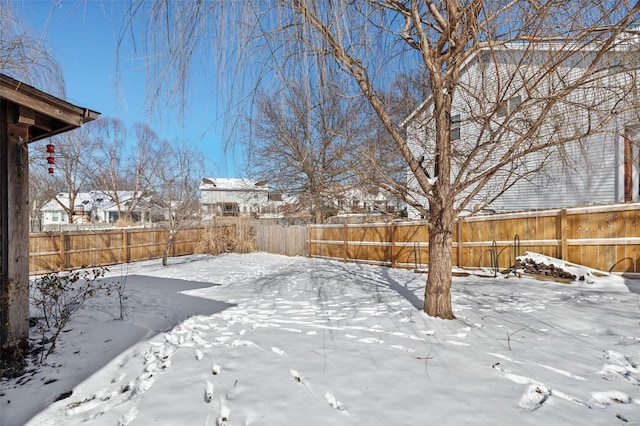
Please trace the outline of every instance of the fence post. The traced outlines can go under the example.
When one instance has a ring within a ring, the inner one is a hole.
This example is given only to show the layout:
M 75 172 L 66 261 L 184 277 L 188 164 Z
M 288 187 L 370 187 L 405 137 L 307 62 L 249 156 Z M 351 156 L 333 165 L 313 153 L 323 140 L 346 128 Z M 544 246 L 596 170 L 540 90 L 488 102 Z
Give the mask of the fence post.
M 346 221 L 345 221 L 343 229 L 343 260 L 346 264 L 348 257 L 348 244 L 347 240 L 348 236 L 348 227 Z
M 395 235 L 396 227 L 395 223 L 391 223 L 390 226 L 390 234 L 391 232 L 390 238 L 391 248 L 390 252 L 391 258 L 391 267 L 394 268 L 396 267 L 396 263 L 395 242 Z
M 559 249 L 558 258 L 561 259 L 567 260 L 568 258 L 567 230 L 567 209 L 561 209 L 558 215 L 556 223 L 556 231 L 557 239 L 560 240 L 560 245 Z
M 464 219 L 460 217 L 457 222 L 456 228 L 457 234 L 457 241 L 458 245 L 457 250 L 457 259 L 458 267 L 463 268 L 464 266 L 464 250 L 463 229 L 463 225 Z

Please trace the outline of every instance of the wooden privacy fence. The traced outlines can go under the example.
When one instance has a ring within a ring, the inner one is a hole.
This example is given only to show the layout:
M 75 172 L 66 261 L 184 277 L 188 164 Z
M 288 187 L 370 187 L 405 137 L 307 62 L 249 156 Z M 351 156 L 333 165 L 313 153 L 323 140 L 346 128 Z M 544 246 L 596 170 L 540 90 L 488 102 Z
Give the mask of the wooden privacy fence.
M 108 230 L 61 232 L 31 233 L 29 240 L 29 256 L 30 274 L 36 274 L 84 267 L 103 266 L 162 257 L 168 236 L 168 230 L 160 228 L 144 229 L 127 228 Z M 184 228 L 177 235 L 172 248 L 171 256 L 193 254 L 200 239 L 203 228 Z
M 293 225 L 285 226 L 274 224 L 258 226 L 254 228 L 256 236 L 256 243 L 258 251 L 261 251 L 274 254 L 280 254 L 290 256 L 307 256 L 307 237 L 308 233 L 306 225 Z
M 536 252 L 600 270 L 623 273 L 640 273 L 640 203 L 626 204 L 491 215 L 462 218 L 456 223 L 453 236 L 453 264 L 462 267 L 493 267 L 492 252 L 497 255 L 500 269 L 513 266 L 515 255 L 522 255 L 526 251 Z M 428 239 L 428 224 L 424 221 L 380 224 L 310 225 L 309 230 L 309 255 L 351 261 L 357 261 L 409 268 L 425 268 L 429 262 Z
M 161 228 L 121 228 L 111 229 L 58 232 L 30 233 L 29 241 L 29 262 L 31 275 L 86 267 L 103 266 L 157 258 L 162 257 L 168 236 L 168 230 Z M 255 235 L 257 251 L 293 256 L 307 256 L 307 227 L 303 225 L 284 226 L 255 220 L 241 222 L 237 221 L 216 223 L 212 226 L 220 228 L 233 228 L 237 226 L 250 226 Z M 170 256 L 193 255 L 208 226 L 199 226 L 182 229 L 176 236 Z

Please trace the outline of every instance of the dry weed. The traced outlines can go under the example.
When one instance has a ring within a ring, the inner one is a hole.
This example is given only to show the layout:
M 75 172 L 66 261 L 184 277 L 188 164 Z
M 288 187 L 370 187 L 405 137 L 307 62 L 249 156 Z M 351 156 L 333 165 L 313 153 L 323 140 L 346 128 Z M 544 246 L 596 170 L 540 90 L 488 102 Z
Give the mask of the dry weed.
M 248 253 L 256 251 L 256 247 L 255 236 L 252 232 L 250 226 L 240 222 L 238 224 L 230 225 L 218 225 L 214 223 L 206 228 L 195 251 L 200 254 L 206 254 L 217 255 L 223 253 Z

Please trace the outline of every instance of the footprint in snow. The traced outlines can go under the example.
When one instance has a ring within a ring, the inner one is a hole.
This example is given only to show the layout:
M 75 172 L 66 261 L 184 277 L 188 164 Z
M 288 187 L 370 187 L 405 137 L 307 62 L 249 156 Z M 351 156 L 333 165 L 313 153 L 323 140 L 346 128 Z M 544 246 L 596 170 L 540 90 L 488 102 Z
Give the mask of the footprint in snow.
M 230 418 L 230 410 L 225 401 L 222 397 L 219 398 L 220 404 L 220 413 L 218 417 L 216 422 L 216 426 L 227 426 Z
M 470 344 L 462 342 L 451 340 L 446 340 L 446 344 L 447 343 L 457 346 L 464 346 L 468 347 L 471 346 Z
M 390 345 L 390 347 L 406 352 L 411 353 L 415 352 L 415 350 L 411 348 L 406 347 L 401 345 Z
M 123 414 L 120 418 L 118 422 L 118 426 L 126 426 L 130 423 L 138 416 L 139 412 L 140 411 L 136 408 L 138 407 L 133 406 Z
M 379 339 L 373 338 L 362 338 L 357 340 L 364 343 L 377 343 L 381 344 L 385 342 L 384 341 Z
M 295 370 L 291 369 L 289 370 L 291 375 L 294 379 L 294 380 L 298 382 L 302 382 L 302 378 L 301 375 Z
M 624 392 L 612 390 L 613 391 L 598 392 L 592 393 L 592 403 L 600 405 L 598 406 L 605 407 L 613 403 L 624 404 L 629 404 L 633 402 L 640 404 L 640 400 L 636 400 Z
M 195 349 L 194 353 L 195 359 L 199 361 L 202 360 L 202 359 L 204 355 L 202 351 L 198 349 Z
M 605 364 L 600 372 L 601 376 L 606 379 L 610 380 L 617 376 L 622 378 L 636 386 L 640 386 L 640 378 L 636 376 L 640 373 L 640 366 L 624 354 L 609 350 L 605 353 L 605 359 L 610 363 Z
M 220 374 L 221 370 L 221 366 L 214 362 L 213 361 L 212 368 L 212 373 L 213 375 L 217 375 Z
M 154 381 L 153 374 L 148 372 L 144 372 L 136 379 L 125 386 L 125 390 L 126 389 L 131 391 L 130 399 L 145 392 L 150 389 Z
M 541 407 L 544 402 L 548 399 L 551 394 L 551 390 L 545 386 L 541 384 L 531 384 L 523 394 L 520 399 L 519 406 L 530 411 L 533 411 Z
M 349 414 L 348 410 L 345 408 L 341 401 L 337 400 L 334 395 L 330 394 L 332 393 L 327 392 L 324 396 L 326 401 L 329 405 L 330 407 L 340 411 L 344 414 Z
M 310 393 L 313 394 L 313 392 L 310 387 L 306 379 L 303 378 L 296 370 L 290 369 L 289 371 L 291 375 L 296 382 L 300 383 L 305 386 Z
M 272 352 L 280 356 L 286 356 L 286 352 L 285 351 L 280 349 L 276 347 L 272 347 L 270 348 Z
M 640 380 L 633 376 L 628 369 L 621 365 L 605 364 L 602 369 L 599 373 L 603 379 L 611 381 L 615 378 L 622 378 L 627 381 L 636 386 L 640 386 Z
M 213 397 L 214 386 L 211 382 L 207 380 L 204 385 L 204 400 L 206 403 L 210 403 Z
M 258 345 L 251 341 L 245 340 L 234 340 L 231 344 L 231 346 L 241 346 L 252 347 L 264 352 L 264 350 L 258 346 Z

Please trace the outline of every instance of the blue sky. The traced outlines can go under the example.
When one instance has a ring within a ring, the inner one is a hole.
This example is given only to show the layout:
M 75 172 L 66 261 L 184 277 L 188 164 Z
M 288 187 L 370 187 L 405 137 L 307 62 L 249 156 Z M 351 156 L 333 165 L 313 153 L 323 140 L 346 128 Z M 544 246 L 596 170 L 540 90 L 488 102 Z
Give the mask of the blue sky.
M 163 139 L 186 139 L 204 152 L 207 177 L 243 177 L 243 164 L 239 148 L 225 154 L 222 130 L 222 113 L 212 89 L 200 87 L 190 92 L 183 119 L 177 109 L 158 109 L 148 113 L 145 103 L 146 89 L 144 64 L 134 53 L 129 42 L 121 55 L 122 79 L 116 78 L 116 44 L 122 20 L 122 10 L 128 3 L 124 1 L 102 1 L 48 0 L 16 1 L 17 11 L 36 34 L 47 41 L 54 57 L 62 67 L 67 87 L 67 101 L 99 112 L 104 116 L 119 118 L 130 128 L 134 122 L 148 123 Z M 207 81 L 207 69 L 193 69 L 202 81 Z M 212 76 L 208 81 L 214 81 L 216 77 Z

